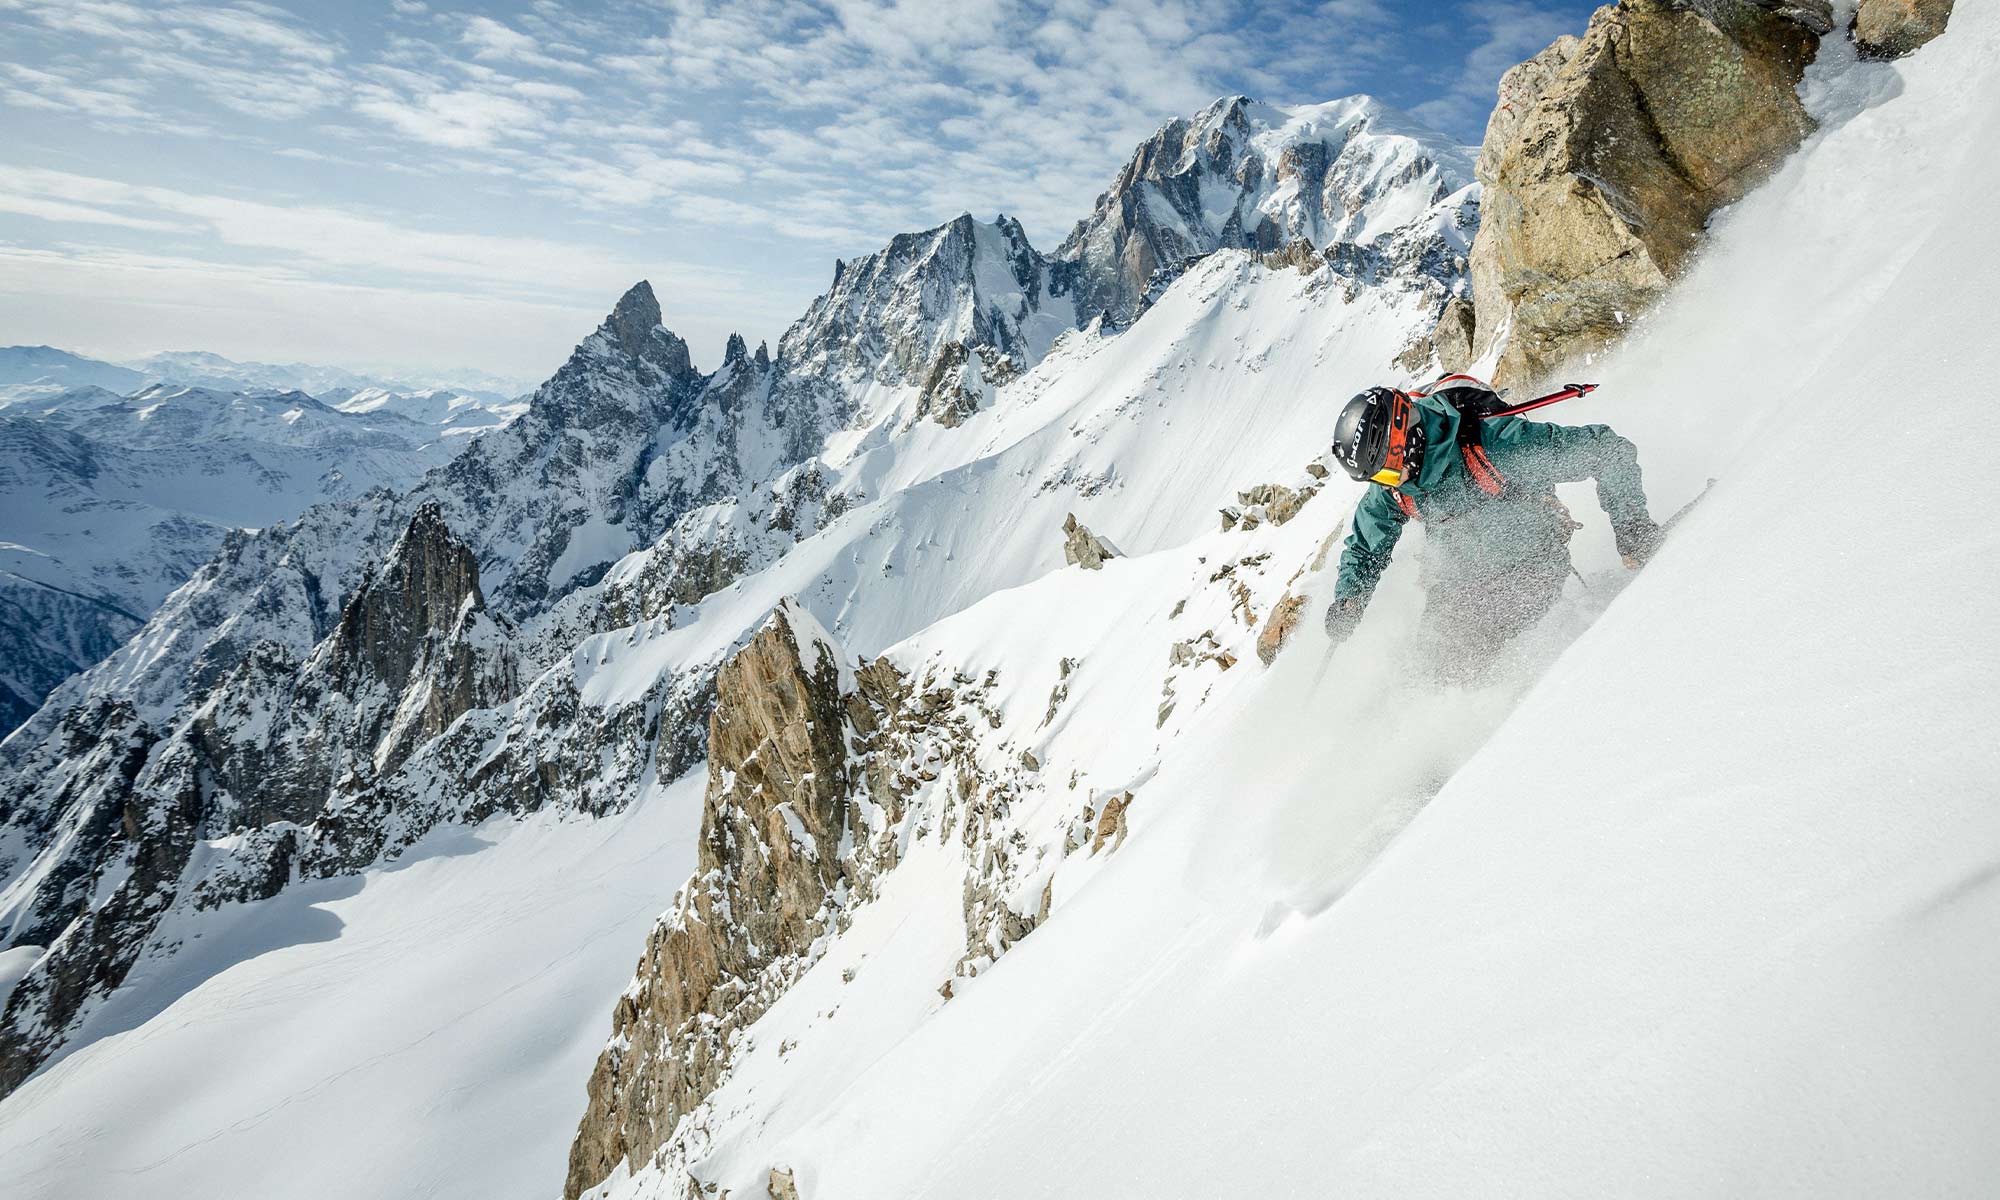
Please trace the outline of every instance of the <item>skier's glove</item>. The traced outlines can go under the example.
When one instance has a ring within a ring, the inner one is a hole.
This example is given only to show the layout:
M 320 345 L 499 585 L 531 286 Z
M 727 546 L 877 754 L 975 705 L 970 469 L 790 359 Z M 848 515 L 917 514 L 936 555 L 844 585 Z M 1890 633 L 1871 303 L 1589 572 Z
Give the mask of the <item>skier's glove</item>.
M 1324 622 L 1327 636 L 1337 646 L 1353 633 L 1361 619 L 1363 607 L 1360 601 L 1350 597 L 1334 601 L 1326 610 Z
M 1643 518 L 1614 528 L 1614 532 L 1618 550 L 1626 566 L 1635 570 L 1643 566 L 1658 550 L 1664 539 L 1664 530 L 1649 518 Z

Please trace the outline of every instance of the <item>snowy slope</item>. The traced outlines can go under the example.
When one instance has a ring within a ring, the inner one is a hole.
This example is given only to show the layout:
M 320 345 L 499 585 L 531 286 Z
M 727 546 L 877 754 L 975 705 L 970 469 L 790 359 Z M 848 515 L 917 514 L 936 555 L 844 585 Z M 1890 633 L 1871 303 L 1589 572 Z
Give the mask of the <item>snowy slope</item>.
M 0 1194 L 23 1197 L 94 1194 L 286 1196 L 537 1196 L 553 1191 L 572 1125 L 577 1087 L 599 1045 L 602 1008 L 629 975 L 631 951 L 658 911 L 660 889 L 691 870 L 699 786 L 682 783 L 608 820 L 501 820 L 436 835 L 389 868 L 301 887 L 268 904 L 230 906 L 201 928 L 188 951 L 97 1015 L 97 1051 L 68 1059 L 35 1084 L 50 1100 L 14 1096 L 0 1112 Z
M 1990 321 L 2000 240 L 1983 211 L 2000 173 L 1978 149 L 2000 134 L 2000 13 L 1963 9 L 1951 34 L 1905 65 L 1821 64 L 1811 88 L 1830 129 L 1718 226 L 1708 255 L 1661 313 L 1603 368 L 1602 415 L 1641 441 L 1656 505 L 1669 509 L 1709 472 L 1724 480 L 1669 547 L 1541 677 L 1475 695 L 1413 695 L 1394 681 L 1414 580 L 1401 560 L 1369 620 L 1315 691 L 1321 642 L 1310 638 L 1265 674 L 1222 671 L 1199 722 L 1156 754 L 1129 713 L 1149 676 L 1129 649 L 1186 577 L 1188 546 L 994 597 L 891 651 L 895 659 L 1028 673 L 1001 696 L 1001 741 L 1036 742 L 1047 774 L 1094 767 L 1093 795 L 1132 789 L 1129 845 L 1109 855 L 1074 853 L 1054 868 L 1052 916 L 947 1002 L 932 991 L 964 946 L 931 920 L 939 885 L 892 889 L 758 1027 L 757 1048 L 711 1105 L 719 1120 L 693 1173 L 742 1195 L 783 1166 L 804 1196 L 1984 1194 L 2000 1165 L 1987 1132 L 2000 1109 L 1989 1016 L 2000 996 L 1992 849 L 1997 843 L 1992 639 L 1991 512 L 2000 498 L 1976 439 L 1938 436 L 1991 403 L 1976 385 L 1900 404 L 1910 372 L 1978 363 L 2000 352 Z M 1074 731 L 1037 732 L 1057 654 L 1108 660 Z M 1331 490 L 1253 548 L 1297 561 L 1351 500 Z M 1912 463 L 1922 486 L 1856 475 L 1855 438 L 1865 429 L 1870 463 Z M 671 1195 L 668 1177 L 616 1183 L 611 1194 Z M 1601 546 L 1583 565 L 1601 591 L 1609 558 Z M 942 837 L 908 865 L 958 854 Z M 1018 816 L 1032 846 L 1049 815 Z

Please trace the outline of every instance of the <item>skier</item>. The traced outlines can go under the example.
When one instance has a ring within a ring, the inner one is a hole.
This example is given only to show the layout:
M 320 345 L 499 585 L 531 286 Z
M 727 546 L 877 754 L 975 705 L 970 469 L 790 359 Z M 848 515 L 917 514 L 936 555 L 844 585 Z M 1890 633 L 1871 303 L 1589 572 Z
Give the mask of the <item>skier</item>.
M 1635 446 L 1604 425 L 1560 426 L 1504 415 L 1483 419 L 1502 406 L 1491 386 L 1469 376 L 1452 375 L 1417 393 L 1376 386 L 1350 400 L 1336 421 L 1334 456 L 1352 478 L 1373 483 L 1359 503 L 1339 563 L 1335 598 L 1325 614 L 1326 631 L 1337 645 L 1354 631 L 1408 520 L 1424 521 L 1429 539 L 1422 567 L 1428 600 L 1418 628 L 1418 660 L 1440 684 L 1476 682 L 1508 641 L 1534 624 L 1553 606 L 1572 567 L 1568 541 L 1578 525 L 1554 494 L 1555 484 L 1593 479 L 1626 567 L 1636 569 L 1656 550 L 1663 534 L 1648 512 Z M 1580 386 L 1557 395 L 1576 395 L 1590 389 Z

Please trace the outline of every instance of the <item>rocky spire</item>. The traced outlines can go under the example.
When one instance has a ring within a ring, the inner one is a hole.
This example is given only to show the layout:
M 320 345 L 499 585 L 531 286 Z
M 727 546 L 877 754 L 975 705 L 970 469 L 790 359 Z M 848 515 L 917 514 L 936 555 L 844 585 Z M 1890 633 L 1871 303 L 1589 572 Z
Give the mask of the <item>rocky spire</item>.
M 754 357 L 754 364 L 761 371 L 770 369 L 771 361 L 767 343 L 761 340 Z
M 741 364 L 746 361 L 748 353 L 745 341 L 740 334 L 732 332 L 727 339 L 724 356 L 724 366 Z
M 366 582 L 345 608 L 335 634 L 331 661 L 335 676 L 345 682 L 365 672 L 397 692 L 405 688 L 428 640 L 452 633 L 467 605 L 476 611 L 485 608 L 475 556 L 449 529 L 440 506 L 433 500 L 419 508 L 378 576 Z
M 649 281 L 641 280 L 624 294 L 599 329 L 617 348 L 634 357 L 650 363 L 670 376 L 681 377 L 693 374 L 688 348 L 684 340 L 662 327 L 662 312 Z

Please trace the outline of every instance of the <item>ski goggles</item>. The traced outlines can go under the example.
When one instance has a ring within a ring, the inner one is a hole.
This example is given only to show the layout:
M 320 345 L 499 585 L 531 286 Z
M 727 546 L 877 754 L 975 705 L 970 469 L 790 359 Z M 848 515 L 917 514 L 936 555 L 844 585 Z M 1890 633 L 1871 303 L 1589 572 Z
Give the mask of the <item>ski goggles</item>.
M 1401 390 L 1391 390 L 1383 431 L 1385 440 L 1380 468 L 1370 476 L 1373 482 L 1394 488 L 1416 471 L 1411 463 L 1415 440 L 1412 436 L 1414 417 L 1412 398 Z

